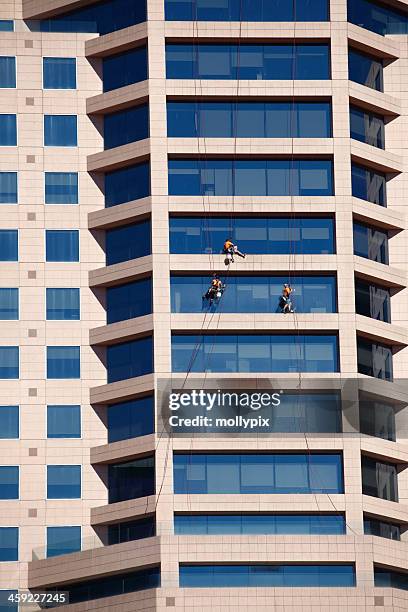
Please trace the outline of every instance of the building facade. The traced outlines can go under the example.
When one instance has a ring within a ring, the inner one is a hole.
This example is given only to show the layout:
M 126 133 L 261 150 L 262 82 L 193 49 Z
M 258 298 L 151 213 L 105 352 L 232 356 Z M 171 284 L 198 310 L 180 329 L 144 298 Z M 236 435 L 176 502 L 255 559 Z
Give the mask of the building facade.
M 350 0 L 2 0 L 0 7 L 0 612 L 17 612 L 19 595 L 38 592 L 52 594 L 58 607 L 64 603 L 57 593 L 69 593 L 68 610 L 149 610 L 246 611 L 339 610 L 391 611 L 408 610 L 408 342 L 407 155 L 405 141 L 408 122 L 408 2 Z M 265 429 L 258 408 L 220 413 L 224 424 L 189 423 L 200 411 L 191 399 L 198 390 L 211 393 L 279 394 Z M 216 271 L 227 288 L 213 305 L 202 297 Z M 295 313 L 282 314 L 278 301 L 284 282 L 293 285 Z M 247 256 L 225 266 L 222 245 L 229 236 Z M 234 418 L 260 416 L 251 434 Z

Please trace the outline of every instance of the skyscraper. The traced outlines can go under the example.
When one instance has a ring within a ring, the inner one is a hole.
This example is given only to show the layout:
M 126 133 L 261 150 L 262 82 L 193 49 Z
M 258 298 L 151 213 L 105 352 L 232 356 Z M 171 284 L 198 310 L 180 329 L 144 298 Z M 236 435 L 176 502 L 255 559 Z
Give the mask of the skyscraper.
M 408 431 L 407 228 L 408 6 L 407 1 L 326 0 L 2 0 L 0 14 L 0 612 L 16 612 L 36 592 L 76 612 L 88 610 L 280 611 L 339 610 L 393 611 L 408 609 Z M 230 238 L 247 257 L 224 263 L 223 243 Z M 226 290 L 212 302 L 203 297 L 216 272 Z M 294 312 L 283 313 L 280 298 L 284 284 L 291 284 Z

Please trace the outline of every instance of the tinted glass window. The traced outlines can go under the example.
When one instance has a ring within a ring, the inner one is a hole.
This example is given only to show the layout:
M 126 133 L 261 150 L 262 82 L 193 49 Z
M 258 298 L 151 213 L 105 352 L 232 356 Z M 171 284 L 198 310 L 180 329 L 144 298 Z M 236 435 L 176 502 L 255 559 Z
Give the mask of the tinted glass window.
M 81 438 L 81 409 L 80 405 L 47 405 L 47 438 Z
M 356 279 L 355 286 L 355 295 L 356 313 L 361 315 L 370 317 L 374 319 L 390 323 L 391 322 L 390 299 L 390 290 L 381 286 L 358 279 Z
M 357 340 L 357 349 L 358 371 L 359 373 L 389 381 L 393 381 L 393 364 L 392 349 L 388 346 L 358 337 Z
M 77 140 L 77 117 L 74 115 L 44 115 L 44 146 L 65 147 L 76 147 L 78 143 Z
M 67 173 L 45 172 L 45 204 L 78 204 L 78 173 Z
M 77 552 L 81 550 L 81 526 L 63 526 L 61 527 L 47 527 L 47 558 Z
M 15 439 L 19 438 L 19 406 L 9 405 L 0 405 L 0 439 Z
M 370 457 L 362 456 L 362 484 L 363 494 L 391 501 L 398 502 L 398 486 L 397 469 L 396 465 L 379 461 Z
M 44 89 L 76 89 L 76 58 L 46 57 L 48 58 L 43 58 L 43 85 Z
M 386 265 L 389 263 L 388 252 L 388 232 L 377 229 L 354 221 L 353 228 L 354 254 Z
M 388 570 L 384 568 L 380 568 L 374 567 L 374 581 L 376 587 L 389 588 L 395 588 L 404 590 L 408 590 L 408 573 L 397 572 L 392 570 Z
M 139 199 L 150 195 L 150 167 L 149 163 L 144 163 L 105 173 L 105 206 L 109 207 Z
M 108 527 L 108 541 L 109 545 L 132 541 L 148 537 L 152 537 L 156 535 L 155 521 L 153 516 L 148 518 L 139 520 L 131 521 L 110 525 Z
M 383 206 L 387 206 L 386 195 L 386 175 L 352 163 L 352 196 Z
M 372 535 L 398 541 L 400 540 L 400 526 L 395 524 L 382 521 L 376 519 L 366 518 L 364 520 L 364 533 L 368 535 Z
M 0 288 L 0 320 L 18 320 L 19 316 L 19 289 L 15 288 Z
M 17 172 L 0 172 L 0 204 L 16 204 L 18 200 Z
M 141 316 L 148 314 L 152 312 L 152 284 L 151 279 L 145 279 L 133 282 L 108 288 L 106 292 L 107 302 L 107 320 L 108 324 Z
M 172 371 L 179 372 L 252 372 L 338 372 L 338 358 L 337 337 L 333 335 L 321 335 L 317 336 L 305 335 L 225 335 L 209 336 L 182 335 L 172 334 Z
M 69 288 L 65 289 L 59 288 L 47 288 L 46 293 L 46 300 L 47 320 L 80 320 L 80 290 L 77 288 Z
M 18 561 L 19 556 L 18 551 L 19 532 L 18 527 L 0 527 L 0 562 Z
M 19 379 L 19 347 L 13 346 L 0 346 L 0 379 Z
M 295 21 L 328 21 L 328 0 L 299 0 L 284 2 L 280 0 L 269 0 L 265 2 L 259 0 L 165 0 L 165 8 L 166 20 L 183 21 L 273 21 L 281 22 Z
M 174 494 L 268 494 L 313 493 L 343 493 L 343 475 L 342 456 L 338 454 L 226 454 L 193 454 L 175 454 L 173 459 L 174 473 Z
M 349 49 L 349 55 L 348 59 L 349 65 L 349 79 L 353 81 L 382 92 L 384 90 L 383 77 L 383 62 L 377 58 L 367 55 L 353 49 Z
M 387 34 L 408 34 L 408 18 L 406 13 L 404 13 L 384 4 L 379 3 L 366 0 L 348 0 L 348 21 L 359 26 L 377 33 L 384 36 Z
M 154 397 L 147 397 L 126 402 L 115 404 L 108 407 L 108 442 L 110 443 L 150 434 L 154 432 Z
M 353 565 L 275 565 L 180 565 L 180 588 L 198 588 L 209 587 L 213 588 L 226 587 L 355 587 L 355 570 Z
M 231 312 L 274 312 L 279 313 L 283 310 L 280 305 L 280 298 L 282 294 L 283 283 L 289 280 L 285 277 L 237 276 L 220 277 L 227 284 L 218 308 L 224 313 Z M 295 276 L 290 279 L 291 286 L 295 290 L 292 302 L 297 312 L 320 313 L 336 312 L 336 279 L 332 277 Z M 211 276 L 171 276 L 171 304 L 172 312 L 205 312 L 209 307 L 208 301 L 203 298 L 211 282 Z
M 148 105 L 143 105 L 104 116 L 104 145 L 105 149 L 109 149 L 147 138 L 149 135 L 149 110 Z
M 199 137 L 282 138 L 286 137 L 315 138 L 331 137 L 331 104 L 324 102 L 287 102 L 167 102 L 167 128 L 169 137 Z
M 324 80 L 330 78 L 330 53 L 328 44 L 267 44 L 263 45 L 247 44 L 184 44 L 168 43 L 166 47 L 166 70 L 168 79 L 216 79 L 289 80 L 295 79 L 308 80 Z
M 106 264 L 110 265 L 146 256 L 151 254 L 151 232 L 150 221 L 143 221 L 143 222 L 111 229 L 106 231 Z
M 108 57 L 103 59 L 103 88 L 105 92 L 146 80 L 148 77 L 147 47 L 141 47 Z
M 15 57 L 4 56 L 0 56 L 0 88 L 16 88 L 16 66 Z
M 363 434 L 373 436 L 392 441 L 396 441 L 396 430 L 395 409 L 394 405 L 383 400 L 382 401 L 374 400 L 365 394 L 361 393 L 359 399 L 360 429 Z
M 79 262 L 79 230 L 46 230 L 46 262 Z
M 173 159 L 168 161 L 168 183 L 169 195 L 222 196 L 236 195 L 245 196 L 283 196 L 288 195 L 313 196 L 326 196 L 333 195 L 333 166 L 331 160 L 256 160 L 182 159 Z
M 0 114 L 0 146 L 17 146 L 17 122 L 15 114 Z
M 0 466 L 0 500 L 15 499 L 19 498 L 19 466 Z
M 110 383 L 147 374 L 153 372 L 153 352 L 152 337 L 113 345 L 107 348 L 107 359 L 108 381 Z
M 220 253 L 226 237 L 231 237 L 245 253 L 254 254 L 329 254 L 335 252 L 334 235 L 334 224 L 332 219 L 322 218 L 273 218 L 235 217 L 228 218 L 216 217 L 176 217 L 170 218 L 170 252 L 183 254 Z
M 356 107 L 350 106 L 350 134 L 352 138 L 384 150 L 385 147 L 384 140 L 384 118 L 377 114 L 362 110 Z
M 7 31 L 11 32 L 14 31 L 14 21 L 12 20 L 0 20 L 0 31 Z
M 81 466 L 77 465 L 47 465 L 47 499 L 79 499 L 81 496 Z
M 152 457 L 145 458 L 132 461 L 108 465 L 108 471 L 109 503 L 113 503 L 146 496 L 153 495 L 155 491 L 154 458 Z
M 1 602 L 5 602 L 0 604 L 0 612 L 18 612 L 19 607 L 17 602 L 18 590 L 8 590 L 0 589 L 0 594 Z M 11 596 L 15 601 L 8 600 Z
M 47 379 L 76 379 L 80 378 L 80 346 L 47 346 Z

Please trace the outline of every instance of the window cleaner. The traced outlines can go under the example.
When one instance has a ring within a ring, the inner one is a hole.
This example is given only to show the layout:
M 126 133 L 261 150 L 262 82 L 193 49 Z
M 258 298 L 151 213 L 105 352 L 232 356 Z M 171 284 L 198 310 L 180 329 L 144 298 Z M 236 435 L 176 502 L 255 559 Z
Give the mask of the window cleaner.
M 237 246 L 233 242 L 229 237 L 225 242 L 223 248 L 223 252 L 226 256 L 225 261 L 225 265 L 229 265 L 230 263 L 234 263 L 234 255 L 238 255 L 240 257 L 245 258 L 246 256 L 245 254 L 239 251 Z
M 294 310 L 291 298 L 291 294 L 295 291 L 293 290 L 290 284 L 284 284 L 281 297 L 280 295 L 279 305 L 282 313 L 286 314 L 287 313 L 294 313 Z
M 211 306 L 214 301 L 220 299 L 222 295 L 225 290 L 225 286 L 222 282 L 217 273 L 215 273 L 212 278 L 210 286 L 207 291 L 203 296 L 203 299 L 206 299 Z

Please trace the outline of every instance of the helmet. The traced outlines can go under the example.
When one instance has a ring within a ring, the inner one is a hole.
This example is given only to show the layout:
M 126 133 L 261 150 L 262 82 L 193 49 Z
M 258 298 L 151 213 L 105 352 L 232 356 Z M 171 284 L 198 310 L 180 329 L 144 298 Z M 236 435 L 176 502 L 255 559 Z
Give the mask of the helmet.
M 288 288 L 290 285 L 288 284 L 284 284 L 284 288 Z
M 218 276 L 218 273 L 213 273 L 213 277 L 216 278 L 218 278 L 219 274 Z

